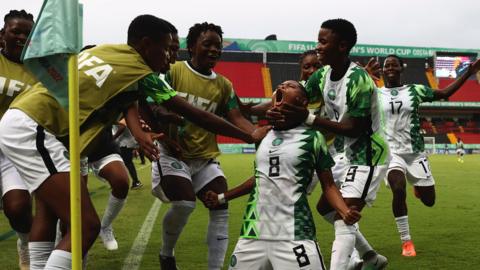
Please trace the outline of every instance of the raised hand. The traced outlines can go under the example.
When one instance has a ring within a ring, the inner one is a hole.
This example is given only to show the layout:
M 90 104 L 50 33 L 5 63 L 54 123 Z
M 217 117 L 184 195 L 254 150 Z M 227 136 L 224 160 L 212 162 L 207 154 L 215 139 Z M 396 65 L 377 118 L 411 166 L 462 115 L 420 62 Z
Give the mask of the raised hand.
M 159 134 L 150 132 L 139 132 L 141 133 L 137 136 L 135 138 L 140 147 L 144 152 L 147 157 L 151 160 L 158 160 L 159 158 L 159 154 L 160 152 L 158 148 L 155 144 L 154 141 L 162 139 L 164 136 L 163 132 Z
M 471 75 L 472 75 L 480 71 L 480 59 L 477 59 L 476 61 L 471 64 L 470 71 Z
M 294 105 L 289 103 L 283 103 L 281 107 L 280 108 L 280 112 L 285 118 L 288 122 L 296 122 L 294 123 L 300 122 L 304 122 L 307 117 L 309 113 L 308 109 L 306 107 Z
M 380 80 L 382 70 L 380 64 L 374 57 L 370 58 L 368 62 L 364 67 L 365 69 L 374 80 Z

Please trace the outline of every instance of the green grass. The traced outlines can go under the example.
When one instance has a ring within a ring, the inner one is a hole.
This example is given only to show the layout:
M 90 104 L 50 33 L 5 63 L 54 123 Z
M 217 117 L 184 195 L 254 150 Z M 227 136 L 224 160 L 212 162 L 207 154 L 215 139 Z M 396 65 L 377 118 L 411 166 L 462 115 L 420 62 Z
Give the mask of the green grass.
M 400 242 L 391 211 L 391 192 L 382 185 L 373 207 L 364 210 L 360 226 L 363 233 L 374 247 L 389 259 L 389 269 L 478 269 L 480 264 L 479 252 L 480 218 L 479 196 L 480 190 L 480 178 L 477 170 L 480 163 L 480 155 L 468 155 L 464 164 L 457 163 L 455 155 L 436 155 L 429 158 L 437 186 L 437 204 L 432 208 L 425 207 L 419 200 L 414 198 L 411 186 L 408 186 L 408 201 L 411 232 L 417 251 L 417 258 L 405 258 L 400 255 Z M 127 204 L 115 222 L 114 227 L 120 250 L 113 252 L 107 252 L 98 240 L 89 254 L 89 269 L 120 269 L 141 226 L 154 200 L 150 193 L 150 168 L 138 166 L 141 179 L 145 186 L 142 190 L 130 191 Z M 179 267 L 183 270 L 198 269 L 206 269 L 207 254 L 205 240 L 205 236 L 208 219 L 208 212 L 199 202 L 177 245 L 176 254 Z M 231 188 L 251 175 L 254 155 L 223 155 L 220 159 Z M 161 230 L 162 218 L 169 205 L 162 205 L 139 269 L 159 269 L 157 254 L 161 244 Z M 230 203 L 230 242 L 226 262 L 234 248 L 240 229 L 246 196 Z M 318 214 L 314 213 L 320 247 L 327 262 L 329 261 L 331 245 L 334 235 L 333 229 Z M 0 253 L 1 269 L 16 269 L 15 237 L 0 241 Z M 93 200 L 98 212 L 102 213 L 108 198 L 109 188 L 106 184 L 91 177 L 89 185 Z M 3 214 L 0 218 L 0 237 L 11 230 Z M 316 193 L 309 198 L 313 207 L 321 191 L 317 186 Z

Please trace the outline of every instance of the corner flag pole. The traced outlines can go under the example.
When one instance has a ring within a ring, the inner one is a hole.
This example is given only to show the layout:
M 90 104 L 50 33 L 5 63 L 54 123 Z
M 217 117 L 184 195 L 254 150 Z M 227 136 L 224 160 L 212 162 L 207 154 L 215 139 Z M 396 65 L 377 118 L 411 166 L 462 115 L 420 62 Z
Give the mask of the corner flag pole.
M 79 137 L 80 133 L 79 122 L 79 91 L 78 68 L 78 56 L 75 54 L 70 54 L 68 61 L 68 89 L 69 111 L 69 130 L 70 162 L 71 166 L 70 171 L 70 201 L 71 223 L 71 240 L 72 262 L 72 270 L 82 270 L 82 241 L 81 218 L 81 207 L 80 162 L 80 141 Z
M 83 6 L 76 0 L 44 0 L 42 7 L 37 20 L 29 36 L 25 47 L 22 53 L 22 59 L 24 66 L 32 72 L 39 82 L 43 84 L 63 108 L 69 112 L 69 151 L 71 168 L 70 169 L 70 218 L 72 266 L 72 270 L 82 270 L 82 250 L 80 169 L 79 88 L 78 59 L 77 55 L 82 46 L 83 20 Z

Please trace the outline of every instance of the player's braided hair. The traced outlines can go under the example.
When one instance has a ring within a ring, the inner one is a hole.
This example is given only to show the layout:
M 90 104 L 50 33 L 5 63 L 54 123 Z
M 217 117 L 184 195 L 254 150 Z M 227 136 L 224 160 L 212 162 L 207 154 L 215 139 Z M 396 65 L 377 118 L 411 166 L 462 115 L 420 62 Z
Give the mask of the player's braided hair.
M 223 43 L 223 32 L 220 26 L 211 23 L 205 22 L 201 23 L 197 23 L 190 28 L 187 37 L 187 47 L 190 54 L 190 50 L 195 44 L 200 35 L 208 30 L 216 32 L 220 37 Z
M 22 9 L 23 10 L 10 10 L 10 12 L 4 16 L 4 21 L 5 23 L 9 20 L 11 19 L 18 18 L 24 19 L 30 21 L 34 21 L 33 15 L 29 13 Z
M 299 60 L 299 64 L 303 64 L 302 63 L 305 57 L 310 56 L 308 55 L 312 55 L 316 57 L 317 55 L 316 51 L 314 50 L 308 50 L 306 51 L 305 51 L 300 55 Z
M 357 41 L 357 33 L 355 28 L 353 24 L 347 20 L 338 18 L 339 19 L 334 19 L 328 20 L 322 23 L 321 28 L 331 29 L 330 30 L 335 33 L 339 36 L 341 41 L 345 41 L 346 42 L 348 47 L 348 51 L 350 51 L 356 43 Z

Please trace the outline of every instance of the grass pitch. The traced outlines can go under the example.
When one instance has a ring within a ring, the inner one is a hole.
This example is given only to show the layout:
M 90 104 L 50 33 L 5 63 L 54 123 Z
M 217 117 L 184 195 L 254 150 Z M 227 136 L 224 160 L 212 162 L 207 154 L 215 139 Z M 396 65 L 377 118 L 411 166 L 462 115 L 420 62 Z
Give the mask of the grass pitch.
M 360 225 L 361 230 L 375 249 L 389 259 L 389 269 L 401 270 L 406 269 L 478 269 L 480 264 L 479 254 L 480 216 L 479 204 L 480 184 L 480 175 L 477 169 L 480 164 L 480 155 L 466 155 L 464 164 L 458 163 L 455 155 L 435 155 L 430 157 L 431 168 L 436 181 L 437 202 L 433 208 L 426 207 L 413 196 L 412 187 L 407 185 L 408 192 L 407 196 L 411 234 L 417 250 L 417 257 L 407 258 L 400 256 L 401 244 L 391 210 L 391 191 L 382 184 L 375 203 L 371 208 L 367 208 L 362 212 L 363 216 Z M 115 235 L 119 243 L 119 251 L 109 252 L 105 250 L 99 239 L 89 253 L 88 269 L 121 269 L 135 239 L 154 201 L 154 197 L 150 195 L 150 167 L 137 164 L 140 179 L 145 185 L 143 189 L 130 191 L 127 203 L 114 224 Z M 181 270 L 207 269 L 207 253 L 205 237 L 208 220 L 208 210 L 199 202 L 177 245 L 176 254 L 178 264 Z M 234 187 L 251 175 L 254 155 L 222 155 L 220 159 L 230 187 Z M 12 233 L 6 218 L 2 215 L 0 219 L 0 269 L 18 269 L 15 244 L 16 238 Z M 162 218 L 169 205 L 162 205 L 141 261 L 139 269 L 159 269 L 158 252 L 161 245 L 161 230 Z M 229 228 L 230 242 L 225 262 L 227 264 L 239 234 L 245 204 L 247 196 L 230 202 L 230 223 Z M 317 229 L 318 241 L 327 264 L 330 257 L 331 246 L 334 236 L 333 228 L 314 212 Z M 90 176 L 89 188 L 100 218 L 106 205 L 110 191 L 108 185 Z M 318 187 L 310 198 L 313 211 L 321 191 Z

